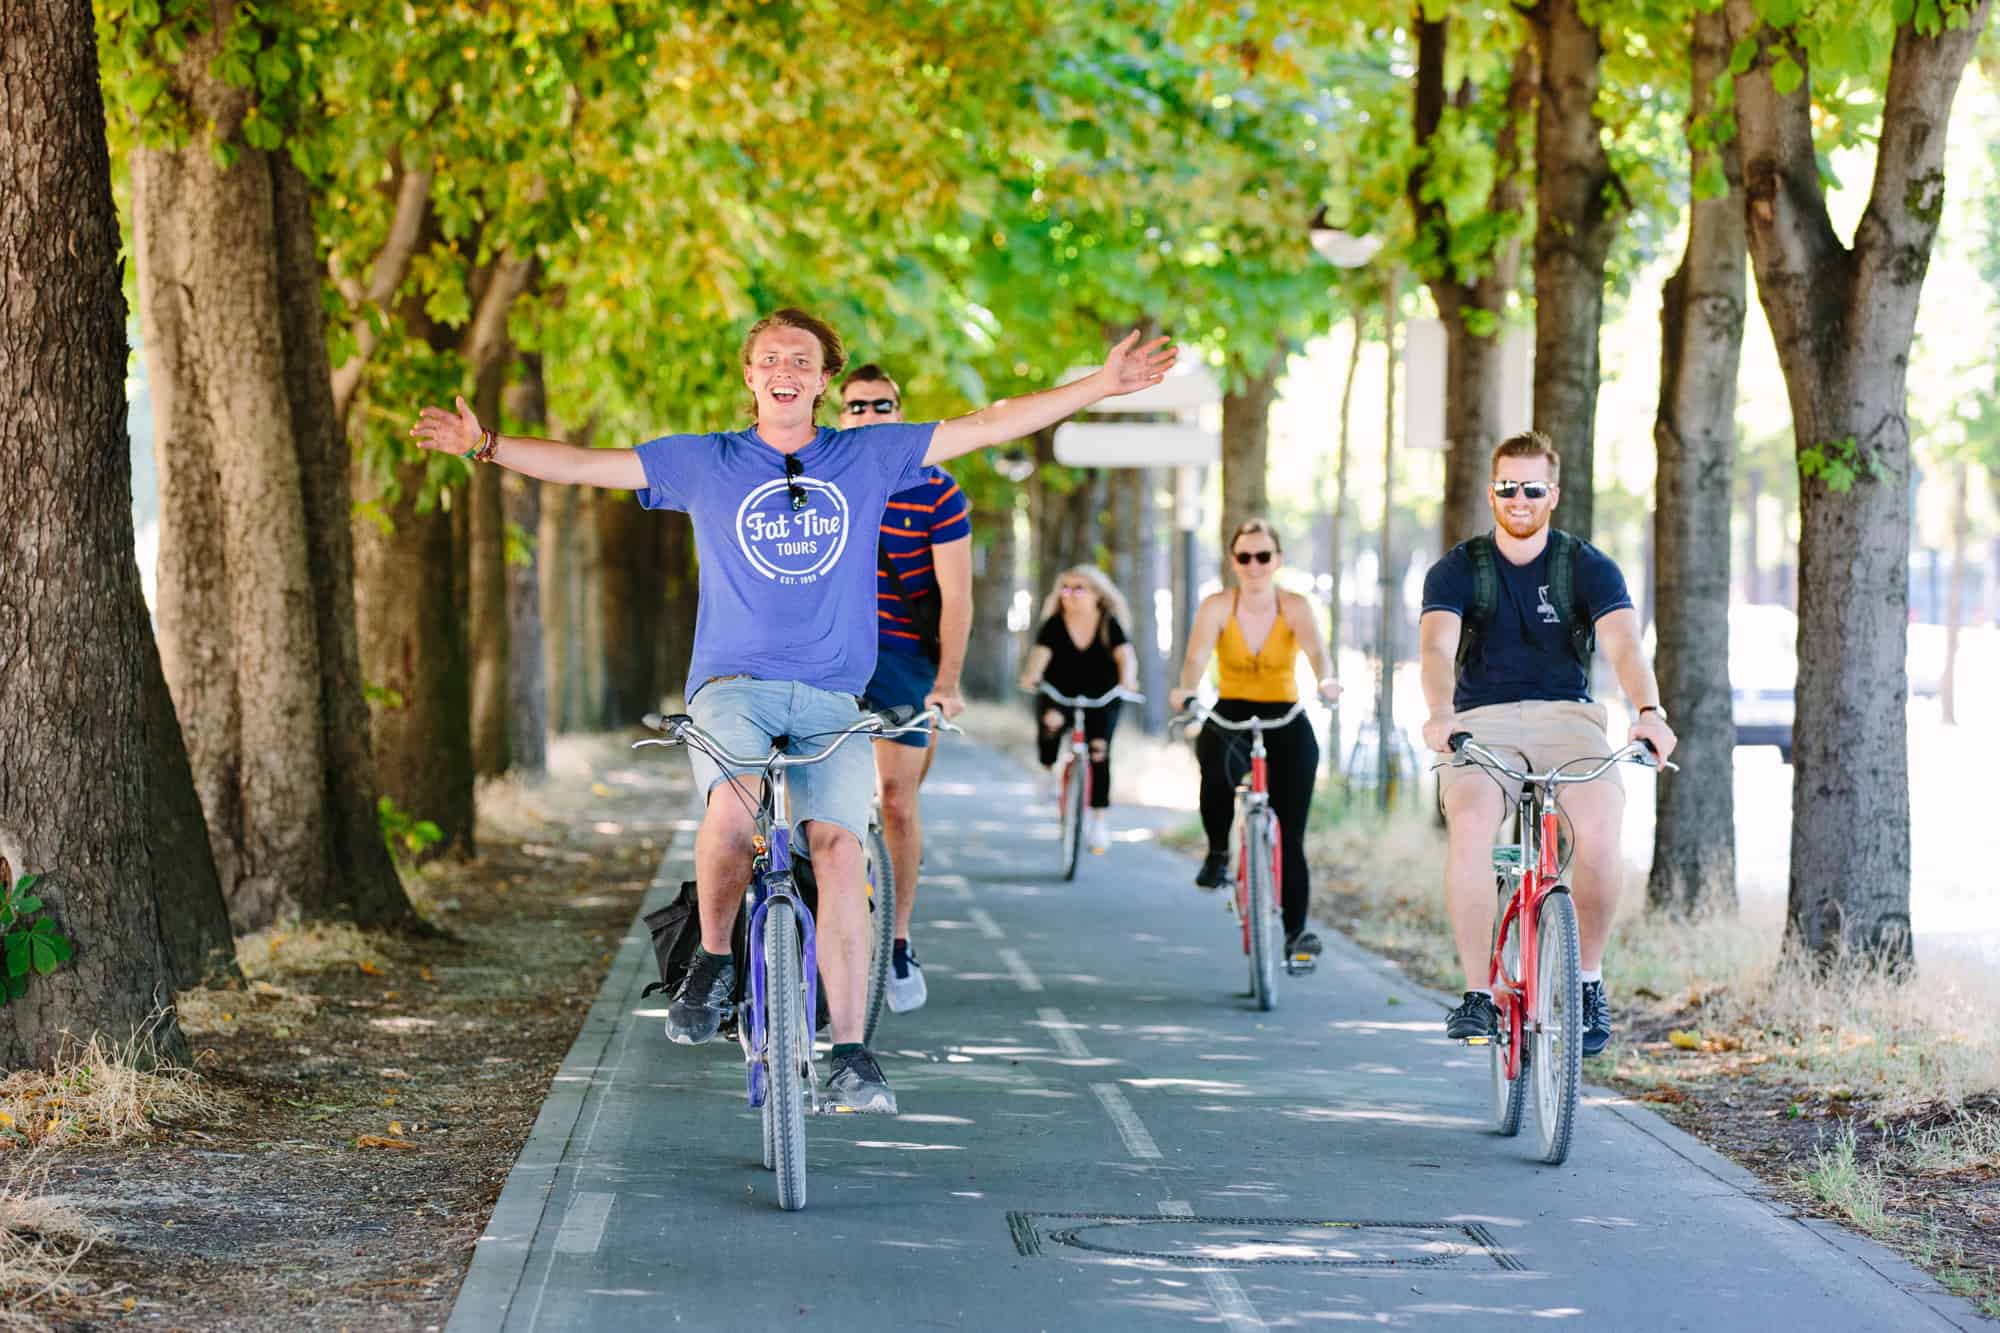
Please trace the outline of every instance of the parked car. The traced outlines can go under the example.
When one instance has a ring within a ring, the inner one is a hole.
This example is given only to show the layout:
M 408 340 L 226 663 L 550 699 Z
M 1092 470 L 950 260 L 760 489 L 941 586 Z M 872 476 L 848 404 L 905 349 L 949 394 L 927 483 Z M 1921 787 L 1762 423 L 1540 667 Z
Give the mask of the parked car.
M 1791 763 L 1796 675 L 1797 617 L 1788 608 L 1773 604 L 1736 604 L 1729 608 L 1729 664 L 1736 746 L 1776 746 L 1784 763 Z

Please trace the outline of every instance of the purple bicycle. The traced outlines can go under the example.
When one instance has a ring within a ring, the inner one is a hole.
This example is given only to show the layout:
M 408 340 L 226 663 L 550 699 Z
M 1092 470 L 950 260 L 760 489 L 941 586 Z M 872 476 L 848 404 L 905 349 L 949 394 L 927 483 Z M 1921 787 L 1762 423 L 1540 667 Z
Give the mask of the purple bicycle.
M 642 723 L 665 736 L 637 741 L 633 747 L 689 745 L 699 748 L 728 772 L 763 775 L 763 794 L 756 807 L 751 884 L 743 909 L 749 911 L 747 1015 L 738 1014 L 737 1032 L 746 1059 L 746 1087 L 749 1106 L 762 1111 L 763 1166 L 777 1173 L 779 1207 L 790 1212 L 803 1208 L 806 1199 L 805 1114 L 820 1111 L 814 1061 L 814 1016 L 817 1011 L 816 931 L 813 916 L 798 894 L 793 872 L 793 848 L 786 773 L 789 769 L 821 763 L 853 735 L 889 736 L 917 730 L 932 721 L 942 730 L 959 730 L 931 709 L 911 716 L 907 710 L 869 714 L 851 728 L 831 734 L 825 747 L 809 757 L 790 753 L 784 737 L 764 756 L 741 756 L 731 753 L 685 714 L 647 714 Z M 731 782 L 746 800 L 753 799 L 733 777 Z

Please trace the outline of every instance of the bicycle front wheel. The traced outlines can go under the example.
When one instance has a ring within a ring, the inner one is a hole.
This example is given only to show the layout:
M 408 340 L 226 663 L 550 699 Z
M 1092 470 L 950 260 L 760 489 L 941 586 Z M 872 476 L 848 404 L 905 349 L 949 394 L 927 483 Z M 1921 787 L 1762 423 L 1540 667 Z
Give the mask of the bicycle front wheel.
M 1250 964 L 1252 991 L 1258 1010 L 1271 1011 L 1275 1003 L 1278 960 L 1281 949 L 1272 858 L 1274 847 L 1270 817 L 1260 812 L 1251 814 L 1245 825 L 1245 872 L 1247 876 L 1247 926 L 1250 938 Z
M 1502 1015 L 1500 1039 L 1489 1044 L 1493 1129 L 1499 1136 L 1510 1137 L 1518 1134 L 1522 1121 L 1528 1085 L 1528 1051 L 1520 1045 L 1523 1036 L 1522 1011 L 1517 998 L 1509 996 L 1501 1003 Z M 1494 948 L 1503 951 L 1503 970 L 1507 976 L 1518 978 L 1520 969 L 1518 921 L 1510 927 L 1504 944 L 1499 937 L 1501 923 L 1509 900 L 1503 896 L 1497 908 L 1494 930 Z M 1522 1063 L 1513 1079 L 1507 1077 L 1507 1056 L 1510 1048 L 1521 1049 Z
M 1061 820 L 1061 851 L 1063 862 L 1063 877 L 1065 881 L 1073 880 L 1078 866 L 1081 842 L 1081 828 L 1088 795 L 1088 768 L 1086 760 L 1072 758 L 1064 769 Z
M 883 1009 L 895 935 L 896 892 L 893 867 L 879 820 L 871 820 L 868 832 L 866 878 L 869 896 L 871 953 L 866 1000 L 864 1043 L 872 1045 Z
M 792 903 L 781 898 L 771 901 L 764 916 L 763 943 L 766 978 L 768 1096 L 766 1113 L 777 1180 L 779 1207 L 793 1212 L 805 1206 L 806 1180 L 803 1079 L 811 1033 L 804 1010 L 800 939 Z
M 1582 1012 L 1578 923 L 1568 891 L 1559 889 L 1543 898 L 1538 914 L 1535 990 L 1530 1011 L 1530 1076 L 1534 1082 L 1540 1160 L 1553 1166 L 1566 1160 L 1572 1137 L 1581 1076 Z

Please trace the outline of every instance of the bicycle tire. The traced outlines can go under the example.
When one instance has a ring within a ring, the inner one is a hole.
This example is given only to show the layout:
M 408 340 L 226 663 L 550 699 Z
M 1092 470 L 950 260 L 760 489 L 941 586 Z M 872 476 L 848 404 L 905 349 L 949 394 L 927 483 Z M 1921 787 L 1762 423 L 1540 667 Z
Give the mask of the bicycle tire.
M 879 821 L 871 818 L 867 841 L 867 881 L 869 888 L 871 955 L 866 1000 L 864 1043 L 872 1045 L 885 1003 L 887 982 L 892 959 L 895 933 L 896 890 L 893 865 Z
M 1537 965 L 1529 1074 L 1534 1080 L 1540 1161 L 1558 1166 L 1569 1156 L 1581 1078 L 1582 1032 L 1579 930 L 1569 892 L 1560 888 L 1544 897 L 1537 917 Z
M 803 1069 L 810 1032 L 804 1013 L 800 939 L 792 904 L 783 898 L 775 898 L 766 909 L 763 932 L 766 977 L 768 1105 L 779 1207 L 789 1212 L 801 1209 L 806 1201 L 806 1178 Z
M 1282 945 L 1274 936 L 1274 886 L 1272 882 L 1270 848 L 1266 845 L 1270 832 L 1264 818 L 1253 815 L 1245 824 L 1249 928 L 1251 947 L 1251 983 L 1253 996 L 1260 1011 L 1269 1011 L 1275 1007 L 1278 958 Z
M 1087 795 L 1088 775 L 1087 762 L 1073 758 L 1067 764 L 1064 772 L 1062 797 L 1061 850 L 1063 861 L 1063 879 L 1068 882 L 1074 879 L 1079 862 L 1081 843 L 1081 828 Z
M 1496 1040 L 1489 1047 L 1492 1100 L 1493 1131 L 1501 1137 L 1515 1137 L 1520 1131 L 1530 1079 L 1527 1074 L 1528 1051 L 1522 1048 L 1522 1064 L 1515 1078 L 1508 1079 L 1506 1073 L 1508 1045 Z M 1519 1004 L 1511 1001 L 1501 1006 L 1504 1043 L 1519 1043 L 1522 1035 Z M 1504 955 L 1504 969 L 1509 976 L 1519 977 L 1519 931 L 1510 931 Z M 1499 900 L 1493 931 L 1495 948 L 1500 947 L 1499 936 L 1500 924 L 1509 899 L 1504 896 Z

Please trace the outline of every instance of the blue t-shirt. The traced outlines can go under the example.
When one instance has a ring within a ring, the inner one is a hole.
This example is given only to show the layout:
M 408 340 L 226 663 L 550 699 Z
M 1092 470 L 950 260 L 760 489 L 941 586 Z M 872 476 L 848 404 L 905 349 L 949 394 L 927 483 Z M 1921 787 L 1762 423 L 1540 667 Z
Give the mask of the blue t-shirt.
M 933 546 L 970 538 L 969 502 L 951 474 L 934 466 L 924 468 L 924 482 L 890 497 L 880 528 L 880 546 L 900 576 L 901 587 L 912 599 L 939 595 L 932 550 Z M 877 590 L 878 624 L 881 650 L 921 656 L 923 644 L 898 589 L 897 579 L 888 568 L 879 568 Z
M 1517 566 L 1495 549 L 1496 592 L 1494 614 L 1456 686 L 1453 701 L 1455 712 L 1495 704 L 1534 700 L 1589 701 L 1589 672 L 1575 657 L 1548 591 L 1549 549 L 1546 545 L 1533 561 Z M 1589 543 L 1578 540 L 1573 559 L 1574 614 L 1593 624 L 1607 613 L 1634 606 L 1621 573 L 1611 559 Z M 1447 611 L 1464 618 L 1474 599 L 1474 567 L 1463 543 L 1447 553 L 1426 573 L 1422 612 Z
M 699 558 L 699 599 L 686 699 L 713 677 L 741 674 L 859 695 L 874 672 L 877 654 L 874 534 L 891 494 L 919 483 L 935 423 L 889 423 L 838 431 L 825 426 L 795 456 L 804 470 L 792 479 L 808 499 L 804 509 L 792 510 L 784 454 L 764 442 L 754 430 L 662 437 L 636 447 L 649 485 L 636 493 L 645 508 L 686 510 L 693 521 Z

